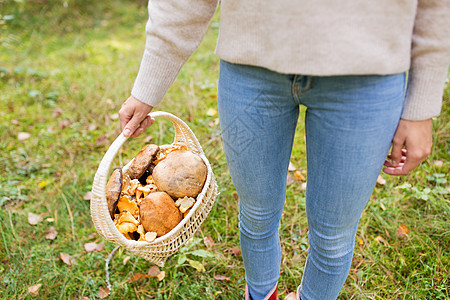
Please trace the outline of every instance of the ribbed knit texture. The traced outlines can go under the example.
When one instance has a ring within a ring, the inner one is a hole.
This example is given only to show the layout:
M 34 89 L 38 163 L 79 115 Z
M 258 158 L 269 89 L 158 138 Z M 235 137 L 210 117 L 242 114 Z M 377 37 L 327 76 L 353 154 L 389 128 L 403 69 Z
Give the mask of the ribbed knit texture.
M 450 58 L 450 0 L 421 0 L 417 1 L 387 0 L 369 1 L 359 0 L 337 1 L 328 0 L 306 1 L 276 0 L 221 0 L 220 29 L 216 52 L 220 58 L 229 62 L 259 66 L 282 73 L 324 76 L 341 75 L 392 74 L 409 71 L 410 73 L 404 112 L 402 118 L 412 120 L 421 120 L 433 117 L 439 114 L 442 100 L 443 86 Z M 146 29 L 147 34 L 146 49 L 132 93 L 134 97 L 153 106 L 159 104 L 184 63 L 198 46 L 217 7 L 217 0 L 149 0 L 149 19 Z

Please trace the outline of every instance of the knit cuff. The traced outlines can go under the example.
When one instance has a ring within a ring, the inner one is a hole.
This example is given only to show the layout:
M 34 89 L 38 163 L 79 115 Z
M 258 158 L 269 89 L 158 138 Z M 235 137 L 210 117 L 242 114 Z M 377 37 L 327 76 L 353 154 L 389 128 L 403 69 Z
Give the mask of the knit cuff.
M 173 62 L 149 53 L 148 51 L 144 51 L 143 58 L 141 62 L 139 71 L 131 92 L 131 95 L 137 99 L 153 107 L 158 105 L 163 99 L 169 88 L 175 80 L 184 62 Z
M 408 75 L 408 82 L 404 109 L 402 115 L 402 119 L 411 120 L 425 120 L 439 115 L 441 110 L 444 84 L 448 71 L 448 67 L 420 67 L 416 66 L 411 69 Z

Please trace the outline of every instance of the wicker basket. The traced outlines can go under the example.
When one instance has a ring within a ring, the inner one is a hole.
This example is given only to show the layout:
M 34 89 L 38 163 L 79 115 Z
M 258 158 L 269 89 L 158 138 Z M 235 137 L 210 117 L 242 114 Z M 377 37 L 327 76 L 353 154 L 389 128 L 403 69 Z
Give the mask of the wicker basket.
M 104 238 L 161 267 L 163 266 L 166 259 L 178 251 L 193 235 L 207 217 L 212 208 L 218 193 L 216 181 L 210 165 L 197 139 L 192 131 L 187 124 L 172 114 L 158 111 L 149 115 L 154 118 L 167 118 L 172 121 L 175 129 L 175 136 L 174 143 L 182 143 L 186 144 L 188 150 L 200 155 L 207 167 L 208 172 L 206 181 L 202 191 L 197 197 L 197 201 L 186 217 L 173 229 L 168 233 L 152 242 L 128 240 L 117 230 L 110 216 L 107 205 L 106 194 L 106 184 L 109 177 L 110 166 L 116 154 L 127 138 L 121 133 L 112 144 L 107 151 L 100 164 L 94 178 L 92 191 L 93 195 L 91 199 L 91 216 L 96 229 Z M 126 170 L 130 164 L 128 164 L 122 169 Z M 168 147 L 171 145 L 161 146 L 162 147 Z

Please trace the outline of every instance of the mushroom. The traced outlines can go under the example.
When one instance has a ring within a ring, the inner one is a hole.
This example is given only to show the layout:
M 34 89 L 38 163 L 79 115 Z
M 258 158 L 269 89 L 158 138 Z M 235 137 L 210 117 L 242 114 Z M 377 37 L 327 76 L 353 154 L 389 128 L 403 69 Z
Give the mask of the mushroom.
M 114 213 L 116 209 L 122 189 L 122 182 L 123 178 L 122 173 L 122 169 L 118 168 L 113 171 L 113 172 L 107 183 L 106 188 L 106 196 L 108 207 L 109 212 L 112 219 L 114 217 Z
M 126 211 L 130 213 L 133 217 L 137 218 L 139 215 L 139 209 L 136 202 L 134 201 L 133 201 L 132 197 L 124 195 L 125 196 L 120 197 L 119 201 L 117 205 L 118 208 L 121 213 Z
M 157 154 L 159 150 L 159 146 L 152 144 L 148 144 L 143 147 L 138 153 L 127 170 L 126 172 L 130 177 L 132 179 L 140 179 L 141 177 L 148 168 L 152 162 L 156 158 L 156 154 Z
M 141 224 L 143 225 L 146 232 L 156 232 L 158 236 L 163 236 L 175 227 L 181 221 L 182 217 L 172 198 L 166 192 L 155 192 L 149 194 L 141 201 L 140 208 L 140 216 Z
M 179 198 L 175 203 L 175 207 L 176 205 L 179 209 L 182 214 L 183 212 L 183 214 L 193 206 L 195 202 L 195 199 L 190 197 L 185 197 L 183 198 Z
M 196 197 L 201 191 L 205 182 L 207 174 L 207 168 L 201 157 L 188 150 L 177 150 L 169 153 L 161 162 L 157 164 L 152 173 L 152 177 L 159 190 L 167 193 L 174 198 L 181 198 L 186 196 L 191 197 Z

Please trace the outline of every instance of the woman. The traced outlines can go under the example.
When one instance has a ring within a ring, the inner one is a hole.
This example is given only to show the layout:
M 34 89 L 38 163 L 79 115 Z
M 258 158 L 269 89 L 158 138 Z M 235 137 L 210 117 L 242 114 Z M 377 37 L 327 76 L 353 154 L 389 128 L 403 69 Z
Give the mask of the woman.
M 385 173 L 392 175 L 405 175 L 419 165 L 429 154 L 431 147 L 432 118 L 440 113 L 443 83 L 447 75 L 450 49 L 449 1 L 329 1 L 280 1 L 222 0 L 220 30 L 216 52 L 221 59 L 218 95 L 219 113 L 225 152 L 231 176 L 239 196 L 239 217 L 240 241 L 247 282 L 246 299 L 276 299 L 281 256 L 278 228 L 285 198 L 287 172 L 300 105 L 307 106 L 305 121 L 306 125 L 308 181 L 306 200 L 310 244 L 304 274 L 294 299 L 336 299 L 349 272 L 359 218 L 369 198 L 383 164 Z M 161 101 L 184 63 L 199 44 L 217 7 L 217 0 L 150 0 L 146 46 L 139 72 L 130 96 L 124 103 L 119 113 L 123 133 L 127 136 L 139 136 L 153 121 L 146 115 Z

